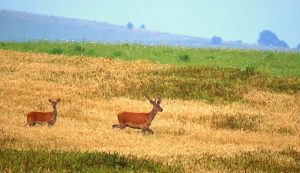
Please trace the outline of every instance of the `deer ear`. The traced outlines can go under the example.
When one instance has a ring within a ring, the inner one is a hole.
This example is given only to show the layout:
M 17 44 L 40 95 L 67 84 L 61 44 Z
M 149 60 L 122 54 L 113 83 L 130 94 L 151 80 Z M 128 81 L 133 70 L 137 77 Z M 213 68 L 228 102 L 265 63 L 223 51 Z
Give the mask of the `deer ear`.
M 160 104 L 161 103 L 161 99 L 160 98 L 157 102 L 157 104 Z
M 60 102 L 60 98 L 59 99 L 58 97 L 57 102 Z
M 52 100 L 50 99 L 47 100 L 50 102 L 52 102 Z
M 150 103 L 154 105 L 155 103 L 156 105 L 155 101 L 150 100 Z

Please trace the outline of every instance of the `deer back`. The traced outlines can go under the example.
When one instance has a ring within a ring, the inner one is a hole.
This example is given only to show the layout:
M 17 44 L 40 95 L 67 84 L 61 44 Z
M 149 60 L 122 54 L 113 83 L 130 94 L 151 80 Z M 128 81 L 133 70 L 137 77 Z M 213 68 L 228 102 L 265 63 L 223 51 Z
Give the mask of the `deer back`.
M 49 122 L 53 120 L 53 116 L 52 112 L 29 112 L 27 115 L 27 120 L 31 122 Z
M 123 123 L 127 123 L 142 124 L 146 123 L 151 120 L 150 115 L 149 113 L 143 113 L 127 112 L 122 112 L 118 114 L 118 120 Z

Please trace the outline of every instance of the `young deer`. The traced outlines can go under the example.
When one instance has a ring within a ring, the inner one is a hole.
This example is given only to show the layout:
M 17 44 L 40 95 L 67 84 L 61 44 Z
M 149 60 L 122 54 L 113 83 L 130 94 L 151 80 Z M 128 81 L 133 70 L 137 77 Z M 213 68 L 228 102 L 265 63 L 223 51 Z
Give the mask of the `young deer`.
M 53 108 L 53 111 L 51 112 L 30 112 L 26 115 L 27 117 L 27 123 L 29 126 L 33 126 L 37 123 L 40 124 L 44 123 L 48 123 L 48 126 L 53 126 L 55 124 L 57 116 L 57 111 L 56 107 L 57 105 L 60 101 L 60 99 L 55 100 L 57 101 L 52 101 L 50 98 L 49 101 L 51 104 Z
M 149 128 L 151 124 L 157 113 L 158 112 L 162 112 L 163 110 L 160 105 L 161 101 L 160 97 L 156 102 L 156 98 L 154 101 L 152 100 L 146 95 L 147 98 L 153 106 L 152 110 L 148 113 L 142 113 L 126 112 L 122 112 L 117 115 L 119 124 L 112 125 L 112 128 L 118 128 L 123 129 L 126 127 L 128 127 L 138 129 L 142 129 L 142 131 L 143 133 L 148 132 L 152 134 L 153 134 L 153 131 Z

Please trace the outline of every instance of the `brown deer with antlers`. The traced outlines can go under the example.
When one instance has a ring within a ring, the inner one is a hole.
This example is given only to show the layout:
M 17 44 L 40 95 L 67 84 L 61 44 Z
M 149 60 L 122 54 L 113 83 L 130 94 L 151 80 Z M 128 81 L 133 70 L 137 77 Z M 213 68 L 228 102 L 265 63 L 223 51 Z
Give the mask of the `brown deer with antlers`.
M 126 127 L 128 127 L 138 129 L 142 129 L 142 131 L 145 135 L 145 132 L 148 132 L 152 134 L 155 133 L 149 128 L 151 124 L 151 123 L 155 117 L 158 112 L 162 112 L 163 110 L 160 105 L 161 101 L 161 99 L 160 98 L 153 100 L 150 99 L 148 95 L 145 95 L 150 102 L 153 106 L 152 110 L 148 113 L 144 113 L 126 112 L 122 112 L 117 115 L 119 124 L 112 125 L 112 128 L 118 128 L 123 129 Z

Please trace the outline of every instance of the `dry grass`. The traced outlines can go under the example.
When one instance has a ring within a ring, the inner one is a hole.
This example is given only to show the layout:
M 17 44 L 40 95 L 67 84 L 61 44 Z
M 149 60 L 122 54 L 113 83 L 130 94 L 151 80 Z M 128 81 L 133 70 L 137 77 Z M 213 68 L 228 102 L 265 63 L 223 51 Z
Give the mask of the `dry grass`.
M 121 111 L 134 111 L 141 112 L 152 109 L 150 105 L 146 100 L 136 100 L 125 97 L 111 97 L 113 92 L 123 91 L 126 82 L 134 82 L 137 77 L 136 73 L 169 68 L 169 65 L 160 65 L 143 62 L 126 62 L 101 58 L 67 57 L 56 55 L 24 53 L 0 50 L 0 74 L 1 78 L 0 89 L 0 147 L 23 149 L 27 148 L 42 149 L 50 149 L 116 152 L 150 158 L 167 163 L 179 162 L 188 170 L 203 169 L 192 163 L 191 159 L 196 160 L 206 154 L 212 154 L 218 156 L 231 156 L 237 153 L 262 149 L 278 151 L 290 146 L 300 151 L 300 120 L 299 116 L 300 108 L 300 94 L 280 94 L 253 90 L 249 93 L 244 95 L 244 101 L 227 104 L 209 104 L 203 101 L 188 101 L 169 99 L 162 99 L 162 106 L 165 111 L 157 115 L 151 127 L 156 134 L 147 136 L 143 135 L 139 130 L 127 129 L 123 131 L 111 129 L 111 125 L 117 122 L 116 114 Z M 61 102 L 58 106 L 58 119 L 54 127 L 38 126 L 32 128 L 25 126 L 25 113 L 29 111 L 50 111 L 52 107 L 47 103 L 48 98 L 57 98 L 61 98 Z

